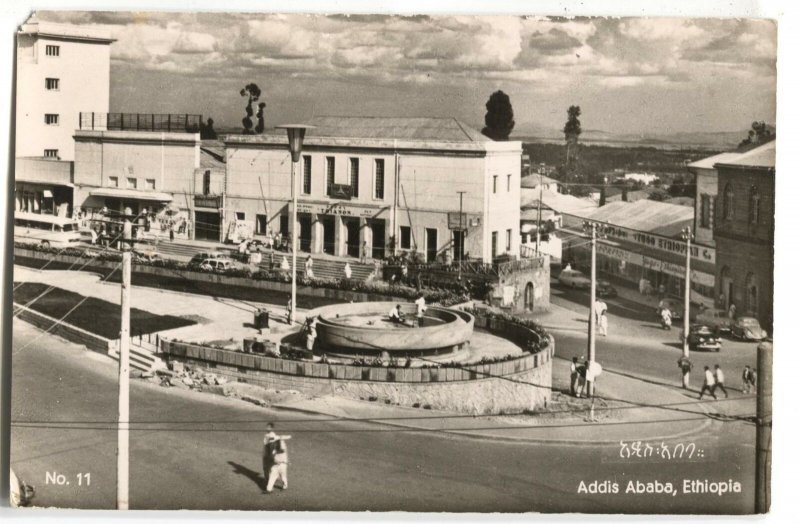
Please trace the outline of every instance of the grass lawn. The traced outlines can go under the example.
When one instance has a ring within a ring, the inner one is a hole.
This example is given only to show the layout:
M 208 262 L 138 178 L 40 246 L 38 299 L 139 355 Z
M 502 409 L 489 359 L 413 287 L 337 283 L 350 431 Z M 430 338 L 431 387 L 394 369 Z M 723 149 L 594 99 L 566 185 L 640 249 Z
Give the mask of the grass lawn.
M 77 308 L 64 318 L 65 322 L 109 339 L 119 338 L 120 322 L 120 305 L 95 298 L 90 296 Z M 134 336 L 196 324 L 192 320 L 171 316 L 155 315 L 143 310 L 132 308 L 130 334 Z M 28 307 L 34 310 L 54 318 L 59 319 L 78 303 L 85 298 L 83 295 L 59 288 L 54 288 Z M 49 288 L 46 284 L 27 282 L 14 291 L 13 301 L 18 304 L 24 305 L 38 297 Z M 20 284 L 14 282 L 15 287 Z

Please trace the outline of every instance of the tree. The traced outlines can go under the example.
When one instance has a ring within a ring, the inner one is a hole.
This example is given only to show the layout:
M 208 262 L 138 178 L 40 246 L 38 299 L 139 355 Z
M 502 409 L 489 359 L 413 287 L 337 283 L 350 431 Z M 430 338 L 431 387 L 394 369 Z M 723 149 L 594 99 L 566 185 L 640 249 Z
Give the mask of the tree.
M 602 186 L 600 191 L 599 202 L 598 207 L 603 207 L 606 203 L 606 186 Z
M 763 121 L 754 121 L 751 126 L 751 128 L 748 132 L 748 136 L 740 142 L 739 146 L 740 148 L 754 145 L 760 145 L 775 139 L 776 135 L 775 128 L 767 124 Z
M 214 121 L 212 118 L 208 118 L 206 124 L 200 123 L 200 127 L 199 131 L 200 133 L 201 139 L 217 139 L 217 134 L 213 127 Z
M 484 135 L 496 141 L 507 141 L 515 125 L 513 110 L 509 96 L 505 94 L 501 89 L 492 94 L 486 104 L 485 127 L 481 130 Z
M 248 102 L 246 108 L 246 115 L 242 120 L 244 134 L 254 134 L 252 130 L 253 126 L 252 117 L 254 113 L 252 107 L 252 103 L 258 100 L 261 95 L 261 89 L 254 83 L 249 83 L 240 92 L 241 97 L 248 96 Z
M 565 125 L 563 130 L 567 147 L 565 164 L 568 175 L 576 170 L 575 161 L 577 155 L 578 137 L 582 132 L 580 120 L 578 118 L 581 114 L 580 106 L 573 105 L 568 108 L 568 120 Z
M 258 123 L 255 128 L 255 133 L 259 134 L 263 133 L 265 125 L 264 122 L 264 117 L 263 112 L 266 105 L 263 101 L 258 104 L 258 110 L 256 114 L 257 119 Z

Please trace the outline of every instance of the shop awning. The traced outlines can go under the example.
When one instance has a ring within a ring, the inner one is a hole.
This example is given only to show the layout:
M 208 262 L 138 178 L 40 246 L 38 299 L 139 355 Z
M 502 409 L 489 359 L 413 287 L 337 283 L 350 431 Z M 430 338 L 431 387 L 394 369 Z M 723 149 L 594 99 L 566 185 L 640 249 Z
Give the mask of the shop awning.
M 172 202 L 173 196 L 167 193 L 151 191 L 142 191 L 134 189 L 112 188 L 100 188 L 89 191 L 91 196 L 108 197 L 132 200 L 141 200 L 163 202 Z

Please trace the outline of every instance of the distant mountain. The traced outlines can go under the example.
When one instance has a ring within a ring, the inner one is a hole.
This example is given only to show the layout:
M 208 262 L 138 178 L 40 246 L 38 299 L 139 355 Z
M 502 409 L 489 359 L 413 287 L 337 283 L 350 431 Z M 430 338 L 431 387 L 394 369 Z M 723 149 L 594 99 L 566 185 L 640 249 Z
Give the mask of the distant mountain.
M 723 150 L 735 148 L 747 135 L 747 130 L 738 131 L 690 132 L 634 134 L 619 134 L 597 129 L 584 129 L 580 137 L 581 142 L 589 144 L 593 143 L 613 145 L 672 146 L 687 147 L 691 146 Z M 511 138 L 519 140 L 549 142 L 558 141 L 563 142 L 564 136 L 562 131 L 554 128 L 546 128 L 533 125 L 515 131 Z

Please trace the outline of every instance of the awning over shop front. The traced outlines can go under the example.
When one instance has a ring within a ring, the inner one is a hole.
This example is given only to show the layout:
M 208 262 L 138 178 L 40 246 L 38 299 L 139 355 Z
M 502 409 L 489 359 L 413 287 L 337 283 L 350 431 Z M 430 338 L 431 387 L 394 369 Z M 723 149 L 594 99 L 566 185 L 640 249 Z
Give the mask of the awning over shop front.
M 161 202 L 171 202 L 174 198 L 168 193 L 149 191 L 141 191 L 133 189 L 111 188 L 99 188 L 90 191 L 90 196 L 108 197 L 132 200 L 141 200 Z

